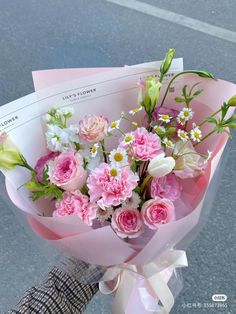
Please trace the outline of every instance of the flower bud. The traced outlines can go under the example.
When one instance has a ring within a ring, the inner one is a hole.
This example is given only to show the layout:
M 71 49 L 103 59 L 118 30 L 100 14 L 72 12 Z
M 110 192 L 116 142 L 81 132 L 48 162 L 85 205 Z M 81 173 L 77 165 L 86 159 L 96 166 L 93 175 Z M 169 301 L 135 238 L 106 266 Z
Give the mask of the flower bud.
M 24 166 L 24 161 L 23 163 L 22 157 L 20 153 L 17 149 L 12 148 L 8 148 L 4 149 L 0 150 L 0 168 L 9 170 L 13 169 L 16 165 Z
M 162 153 L 151 160 L 148 167 L 148 171 L 151 176 L 157 178 L 162 177 L 166 175 L 172 171 L 175 166 L 175 161 L 173 157 L 165 157 L 165 154 Z
M 171 65 L 172 61 L 173 58 L 175 53 L 175 49 L 173 48 L 171 48 L 166 54 L 165 58 L 162 63 L 160 68 L 161 76 L 163 76 L 168 72 Z
M 232 107 L 236 107 L 236 95 L 233 96 L 228 100 L 227 105 Z
M 8 136 L 7 133 L 3 132 L 0 132 L 0 168 L 4 169 L 9 170 L 13 169 L 16 165 L 20 165 L 22 166 L 24 165 L 24 161 L 21 154 L 17 148 L 8 140 Z

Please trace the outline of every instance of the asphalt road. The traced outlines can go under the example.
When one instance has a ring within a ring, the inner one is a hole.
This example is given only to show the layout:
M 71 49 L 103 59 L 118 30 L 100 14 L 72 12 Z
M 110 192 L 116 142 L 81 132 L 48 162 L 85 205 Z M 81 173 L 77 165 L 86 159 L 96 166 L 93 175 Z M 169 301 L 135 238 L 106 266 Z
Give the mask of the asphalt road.
M 154 0 L 143 0 L 147 4 L 166 10 L 156 11 L 150 7 L 146 14 L 103 0 L 20 0 L 0 0 L 0 105 L 4 104 L 34 91 L 30 71 L 51 68 L 109 66 L 119 66 L 161 59 L 168 47 L 176 47 L 176 57 L 183 57 L 186 69 L 198 68 L 207 70 L 224 79 L 236 82 L 236 44 L 234 40 L 236 35 L 236 0 L 197 0 L 175 0 L 170 1 Z M 236 261 L 235 248 L 236 238 L 235 234 L 236 182 L 236 140 L 235 135 L 228 145 L 229 153 L 216 195 L 208 221 L 200 234 L 187 251 L 190 266 L 183 271 L 184 287 L 171 313 L 176 314 L 203 313 L 236 313 L 235 294 L 235 265 Z M 3 186 L 3 178 L 1 175 L 0 226 L 0 311 L 3 312 L 17 301 L 26 289 L 38 281 L 54 262 L 50 257 L 50 253 L 43 243 L 36 245 L 26 230 L 19 224 L 13 212 L 13 207 L 7 199 Z M 109 302 L 96 296 L 86 312 L 109 314 Z M 227 308 L 203 308 L 205 304 L 212 304 L 211 295 L 221 293 L 228 295 Z M 149 15 L 153 11 L 162 13 L 159 17 Z M 186 17 L 194 19 L 188 27 Z M 200 303 L 202 308 L 195 308 L 195 303 Z M 169 11 L 177 13 L 172 19 Z M 201 22 L 210 24 L 204 26 Z M 122 1 L 127 5 L 128 1 Z

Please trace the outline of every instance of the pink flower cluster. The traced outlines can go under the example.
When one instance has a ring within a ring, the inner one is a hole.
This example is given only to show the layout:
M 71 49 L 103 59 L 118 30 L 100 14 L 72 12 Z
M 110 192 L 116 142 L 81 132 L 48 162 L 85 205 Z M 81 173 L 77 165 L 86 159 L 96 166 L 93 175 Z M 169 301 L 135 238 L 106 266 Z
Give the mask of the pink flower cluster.
M 120 169 L 120 175 L 116 177 L 111 176 L 110 171 L 110 166 L 105 163 L 101 163 L 92 173 L 88 178 L 87 183 L 89 190 L 90 198 L 92 202 L 98 201 L 101 197 L 105 206 L 112 206 L 110 205 L 116 206 L 120 205 L 122 201 L 124 201 L 132 196 L 132 191 L 137 185 L 139 178 L 136 174 L 135 175 L 129 167 L 124 167 Z
M 92 224 L 92 220 L 96 218 L 97 205 L 89 202 L 89 200 L 88 196 L 84 195 L 78 190 L 74 191 L 68 192 L 63 193 L 63 198 L 62 200 L 58 200 L 55 205 L 56 209 L 53 214 L 54 217 L 57 217 L 71 215 L 78 215 L 87 225 L 91 226 Z
M 131 150 L 128 146 L 130 156 L 135 159 L 145 161 L 153 159 L 156 156 L 163 152 L 161 145 L 161 141 L 158 135 L 155 134 L 147 131 L 146 128 L 142 127 L 141 128 L 137 128 L 132 134 L 134 136 L 134 140 L 132 143 L 132 148 Z M 127 147 L 123 144 L 119 145 L 123 147 Z
M 174 220 L 175 216 L 175 208 L 173 203 L 168 199 L 156 197 L 155 199 L 152 199 L 144 203 L 142 207 L 141 212 L 136 209 L 124 206 L 124 207 L 117 208 L 112 216 L 112 220 L 111 224 L 117 235 L 123 238 L 135 238 L 139 236 L 143 233 L 144 229 L 144 224 L 148 226 L 150 229 L 157 230 L 161 224 L 165 224 L 170 222 Z

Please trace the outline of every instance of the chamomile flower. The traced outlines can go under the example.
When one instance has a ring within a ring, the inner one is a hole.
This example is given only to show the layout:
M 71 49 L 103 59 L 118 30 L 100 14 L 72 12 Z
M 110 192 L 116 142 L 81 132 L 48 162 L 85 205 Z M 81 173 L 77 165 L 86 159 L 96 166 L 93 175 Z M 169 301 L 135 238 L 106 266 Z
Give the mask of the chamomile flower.
M 112 121 L 108 129 L 108 132 L 111 132 L 112 130 L 119 129 L 120 123 L 121 120 L 119 119 L 120 120 Z
M 109 160 L 110 160 L 112 165 L 116 167 L 119 167 L 127 165 L 128 161 L 128 156 L 126 150 L 122 148 L 118 147 L 118 148 L 111 151 L 109 156 Z
M 100 144 L 96 143 L 92 146 L 90 153 L 91 153 L 91 157 L 94 157 L 92 158 L 96 157 L 96 156 L 98 152 L 99 145 Z
M 202 133 L 198 126 L 197 126 L 190 131 L 190 135 L 191 139 L 195 142 L 196 140 L 196 142 L 200 142 L 202 137 Z
M 170 140 L 167 138 L 166 137 L 163 141 L 163 142 L 166 146 L 167 147 L 172 149 L 173 147 L 174 149 L 174 143 Z
M 186 131 L 179 129 L 178 128 L 178 133 L 177 131 L 178 136 L 183 142 L 187 142 L 189 139 L 188 133 Z
M 165 123 L 169 123 L 172 118 L 169 114 L 159 114 L 159 120 L 165 122 Z
M 179 113 L 176 119 L 177 121 L 180 125 L 185 125 L 186 121 L 187 122 L 186 118 L 182 115 L 180 114 Z
M 127 145 L 131 144 L 134 140 L 134 136 L 132 132 L 128 133 L 126 133 L 121 143 L 123 145 Z
M 134 109 L 129 111 L 129 114 L 133 116 L 137 113 L 141 111 L 143 108 L 141 105 L 140 107 L 134 108 Z
M 109 175 L 112 177 L 119 178 L 121 173 L 120 169 L 117 167 L 113 165 L 111 165 L 111 167 L 109 169 Z
M 165 127 L 157 125 L 156 125 L 153 127 L 154 129 L 157 133 L 158 134 L 164 134 L 166 131 Z
M 184 107 L 184 109 L 183 107 L 179 114 L 180 116 L 184 117 L 187 122 L 189 120 L 192 119 L 193 115 L 193 112 L 191 108 Z

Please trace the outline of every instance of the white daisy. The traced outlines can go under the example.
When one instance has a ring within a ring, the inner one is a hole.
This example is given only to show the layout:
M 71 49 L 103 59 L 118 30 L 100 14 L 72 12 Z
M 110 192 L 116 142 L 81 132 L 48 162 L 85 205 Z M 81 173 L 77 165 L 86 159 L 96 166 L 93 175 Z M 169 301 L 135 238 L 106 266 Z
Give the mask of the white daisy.
M 178 133 L 178 137 L 184 142 L 187 142 L 189 139 L 188 133 L 186 131 L 179 129 L 177 135 Z
M 192 119 L 193 115 L 193 112 L 191 108 L 184 107 L 184 109 L 183 107 L 179 114 L 180 116 L 184 117 L 187 122 L 189 120 Z
M 172 118 L 169 114 L 159 114 L 159 120 L 165 122 L 165 123 L 169 123 Z
M 180 114 L 178 114 L 176 119 L 179 124 L 184 125 L 185 125 L 185 124 L 187 121 L 185 117 L 179 113 Z
M 141 105 L 140 107 L 134 108 L 134 109 L 129 111 L 129 114 L 133 116 L 137 113 L 141 111 L 143 108 Z
M 128 161 L 128 156 L 126 150 L 122 148 L 118 147 L 118 148 L 111 151 L 109 156 L 109 160 L 110 160 L 112 165 L 116 167 L 119 167 L 127 165 Z
M 195 127 L 195 128 L 190 131 L 190 135 L 191 139 L 195 142 L 196 140 L 196 142 L 200 142 L 202 137 L 202 133 L 198 126 Z
M 96 143 L 92 146 L 91 150 L 90 154 L 91 152 L 91 157 L 94 157 L 92 158 L 96 157 L 96 156 L 98 152 L 99 145 L 100 144 Z
M 141 203 L 141 199 L 138 193 L 134 192 L 132 192 L 132 194 L 131 198 L 127 198 L 122 204 L 122 206 L 133 208 L 138 208 L 140 203 Z
M 124 145 L 128 145 L 132 143 L 133 143 L 134 139 L 134 136 L 132 132 L 128 133 L 126 133 L 124 137 L 122 142 L 120 143 Z
M 120 122 L 121 120 L 120 119 L 112 122 L 111 123 L 108 129 L 108 132 L 111 132 L 112 130 L 119 129 Z
M 167 138 L 166 137 L 163 141 L 163 142 L 166 146 L 167 147 L 172 149 L 174 147 L 174 143 L 170 140 Z
M 109 169 L 109 174 L 110 176 L 115 178 L 119 178 L 121 174 L 121 172 L 120 168 L 115 167 L 117 166 L 111 165 L 111 167 Z

